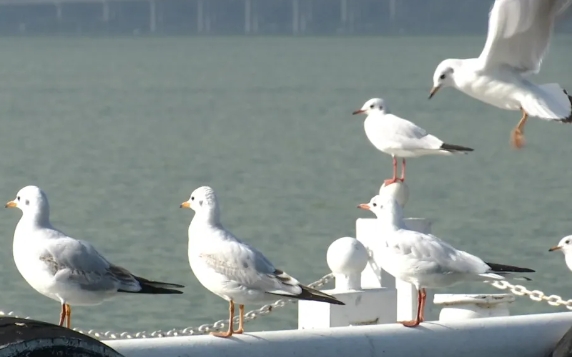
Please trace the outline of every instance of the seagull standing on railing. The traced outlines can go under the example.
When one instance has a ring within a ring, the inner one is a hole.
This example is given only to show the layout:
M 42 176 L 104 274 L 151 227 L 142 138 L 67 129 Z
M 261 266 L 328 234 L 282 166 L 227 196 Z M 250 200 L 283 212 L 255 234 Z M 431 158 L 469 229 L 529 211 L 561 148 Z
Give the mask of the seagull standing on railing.
M 485 262 L 479 258 L 466 252 L 458 250 L 435 236 L 406 229 L 400 205 L 389 195 L 377 195 L 371 199 L 369 203 L 357 205 L 360 208 L 372 211 L 376 216 L 379 223 L 380 249 L 380 256 L 381 268 L 396 278 L 414 285 L 418 293 L 417 315 L 414 320 L 400 322 L 407 327 L 415 327 L 424 321 L 424 311 L 426 300 L 426 288 L 436 288 L 447 287 L 465 281 L 503 280 L 512 273 L 534 272 L 534 270 L 512 266 Z
M 193 191 L 188 201 L 181 203 L 180 208 L 192 208 L 195 213 L 188 230 L 189 245 L 188 250 L 189 260 L 192 270 L 199 281 L 205 288 L 229 302 L 229 323 L 227 332 L 213 332 L 212 335 L 220 337 L 230 337 L 234 333 L 239 334 L 244 332 L 244 305 L 252 303 L 264 303 L 269 302 L 279 297 L 326 302 L 331 304 L 344 305 L 344 303 L 329 295 L 303 285 L 283 271 L 275 268 L 269 260 L 258 250 L 237 238 L 222 226 L 220 219 L 220 211 L 216 195 L 212 188 L 204 186 Z M 239 304 L 239 325 L 238 330 L 233 330 L 233 321 L 235 309 L 235 304 Z
M 353 115 L 360 114 L 367 114 L 364 125 L 366 135 L 372 144 L 379 150 L 392 156 L 393 162 L 393 178 L 384 181 L 385 185 L 405 180 L 406 158 L 430 155 L 450 155 L 458 153 L 466 153 L 474 150 L 470 148 L 445 143 L 422 128 L 407 120 L 392 114 L 389 110 L 385 101 L 380 98 L 372 98 L 365 103 L 362 108 L 353 112 Z M 402 170 L 400 179 L 397 178 L 397 158 L 402 158 Z
M 129 271 L 106 260 L 90 243 L 72 238 L 52 226 L 49 217 L 49 206 L 46 194 L 37 186 L 28 186 L 21 189 L 14 200 L 7 203 L 6 208 L 18 207 L 22 212 L 22 216 L 15 229 L 13 247 L 13 255 L 17 268 L 26 281 L 38 292 L 61 303 L 60 326 L 67 320 L 66 327 L 71 328 L 71 305 L 97 305 L 121 293 L 152 294 L 182 294 L 182 292 L 172 288 L 183 288 L 183 285 L 152 281 L 133 275 Z
M 533 116 L 549 121 L 572 123 L 572 97 L 557 83 L 538 85 L 530 81 L 530 75 L 538 73 L 550 42 L 556 17 L 564 12 L 572 0 L 496 0 L 489 15 L 488 33 L 485 45 L 479 57 L 467 59 L 448 59 L 441 62 L 436 69 L 433 76 L 433 85 L 429 98 L 433 97 L 441 87 L 453 87 L 474 98 L 502 109 L 522 111 L 522 118 L 511 134 L 511 140 L 514 148 L 521 148 L 524 144 L 524 127 L 529 116 Z

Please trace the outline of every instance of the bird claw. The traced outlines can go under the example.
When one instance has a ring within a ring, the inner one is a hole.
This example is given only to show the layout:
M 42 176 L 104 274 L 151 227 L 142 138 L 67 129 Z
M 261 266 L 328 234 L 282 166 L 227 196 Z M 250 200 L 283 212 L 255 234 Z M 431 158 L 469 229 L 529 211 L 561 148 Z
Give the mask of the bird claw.
M 393 179 L 388 179 L 384 180 L 384 185 L 387 186 L 388 186 L 394 183 L 399 182 L 404 182 L 404 179 L 392 178 Z
M 399 321 L 403 326 L 408 327 L 415 327 L 419 325 L 421 321 L 419 320 L 411 320 L 407 321 Z

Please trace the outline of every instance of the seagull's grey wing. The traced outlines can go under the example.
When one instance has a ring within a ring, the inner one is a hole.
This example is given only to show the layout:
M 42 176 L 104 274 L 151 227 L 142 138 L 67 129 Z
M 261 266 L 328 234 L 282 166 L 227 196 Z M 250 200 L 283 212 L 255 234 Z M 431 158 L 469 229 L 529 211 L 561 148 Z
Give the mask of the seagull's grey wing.
M 443 143 L 444 142 L 432 135 L 428 134 L 426 130 L 420 127 L 412 122 L 392 114 L 387 114 L 383 117 L 388 123 L 384 126 L 383 130 L 388 141 L 394 142 L 394 147 L 401 147 L 402 149 L 415 150 L 431 149 L 436 150 L 440 148 Z
M 570 0 L 496 0 L 490 12 L 487 39 L 483 50 L 478 59 L 482 68 L 500 65 L 507 65 L 524 74 L 531 73 L 538 73 L 543 59 L 549 46 L 551 36 L 553 31 L 556 14 L 564 10 L 569 4 L 565 4 Z
M 425 234 L 414 231 L 406 230 L 401 230 L 396 233 L 396 237 L 392 241 L 394 250 L 405 257 L 404 259 L 413 269 L 427 272 L 444 274 L 449 273 L 478 274 L 485 273 L 490 270 L 489 266 L 479 258 L 466 252 L 458 250 L 435 236 L 430 234 Z
M 61 280 L 69 282 L 74 282 L 82 287 L 82 289 L 96 291 L 115 291 L 119 289 L 123 290 L 136 292 L 140 290 L 140 285 L 133 275 L 125 269 L 114 265 L 110 263 L 89 243 L 68 237 L 62 237 L 47 246 L 40 258 L 51 270 L 57 280 Z
M 214 271 L 224 276 L 229 280 L 248 288 L 260 290 L 270 293 L 289 295 L 298 295 L 302 291 L 298 281 L 279 269 L 276 269 L 268 259 L 259 251 L 255 248 L 241 241 L 232 239 L 233 240 L 223 240 L 216 244 L 213 244 L 201 251 L 200 257 L 206 265 Z M 218 232 L 221 234 L 231 234 L 227 232 Z

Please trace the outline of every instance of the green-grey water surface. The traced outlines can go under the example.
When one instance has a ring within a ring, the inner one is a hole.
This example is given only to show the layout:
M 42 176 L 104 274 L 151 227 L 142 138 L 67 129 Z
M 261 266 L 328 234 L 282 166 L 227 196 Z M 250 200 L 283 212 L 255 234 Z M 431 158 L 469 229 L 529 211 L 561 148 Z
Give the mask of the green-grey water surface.
M 477 56 L 485 39 L 477 37 L 200 38 L 0 38 L 0 123 L 0 199 L 11 200 L 23 185 L 37 184 L 49 194 L 52 222 L 73 237 L 91 241 L 108 259 L 142 276 L 186 285 L 184 296 L 121 296 L 99 306 L 74 308 L 73 323 L 76 327 L 135 331 L 195 326 L 227 317 L 227 303 L 204 289 L 193 276 L 187 261 L 187 228 L 192 213 L 178 208 L 194 188 L 207 184 L 215 187 L 221 200 L 224 224 L 237 235 L 258 247 L 279 267 L 307 284 L 327 273 L 326 249 L 335 238 L 355 234 L 355 219 L 372 215 L 357 209 L 356 204 L 368 201 L 391 172 L 391 158 L 375 150 L 363 133 L 363 118 L 349 114 L 371 97 L 384 96 L 393 112 L 413 121 L 448 142 L 472 147 L 476 150 L 468 156 L 415 158 L 408 161 L 408 180 L 411 196 L 405 212 L 408 216 L 431 218 L 435 235 L 490 261 L 536 268 L 528 287 L 572 298 L 572 273 L 566 268 L 562 255 L 546 251 L 565 235 L 572 234 L 572 126 L 531 120 L 526 129 L 527 147 L 519 152 L 509 146 L 509 132 L 519 119 L 519 114 L 490 107 L 450 89 L 441 91 L 432 101 L 427 100 L 434 68 L 442 58 Z M 0 308 L 52 322 L 58 321 L 59 304 L 36 293 L 20 276 L 12 259 L 12 234 L 21 213 L 5 209 L 0 216 L 0 235 L 3 241 Z M 558 82 L 572 90 L 572 36 L 556 36 L 537 82 Z M 295 328 L 295 306 L 277 311 L 249 325 L 248 330 Z M 563 310 L 521 298 L 511 308 L 514 314 Z M 478 283 L 461 285 L 440 292 L 501 292 Z

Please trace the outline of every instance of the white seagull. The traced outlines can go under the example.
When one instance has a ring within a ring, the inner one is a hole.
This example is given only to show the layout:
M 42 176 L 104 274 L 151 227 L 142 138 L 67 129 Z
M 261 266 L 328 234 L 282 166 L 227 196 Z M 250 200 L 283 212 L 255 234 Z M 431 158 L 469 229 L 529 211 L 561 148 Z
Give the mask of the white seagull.
M 405 158 L 429 155 L 449 155 L 457 153 L 466 153 L 474 150 L 470 148 L 445 143 L 422 128 L 407 120 L 392 114 L 389 110 L 385 101 L 380 98 L 372 98 L 365 103 L 362 108 L 353 112 L 354 115 L 363 113 L 367 115 L 364 125 L 366 135 L 372 144 L 379 150 L 392 156 L 393 162 L 393 178 L 384 181 L 386 185 L 399 181 L 403 182 L 405 179 L 405 173 L 406 163 Z M 402 158 L 402 170 L 400 179 L 397 178 L 397 157 Z
M 572 271 L 572 235 L 565 237 L 561 239 L 557 246 L 555 246 L 549 249 L 550 252 L 555 251 L 562 251 L 564 255 L 566 264 L 568 268 Z
M 546 120 L 572 124 L 572 99 L 560 85 L 555 83 L 538 85 L 529 80 L 530 75 L 539 72 L 552 35 L 556 16 L 564 12 L 572 2 L 568 0 L 496 0 L 490 13 L 487 39 L 483 50 L 478 58 L 462 59 L 446 59 L 438 65 L 433 76 L 433 87 L 430 92 L 430 99 L 441 87 L 453 87 L 470 96 L 491 105 L 508 110 L 522 111 L 522 118 L 511 134 L 511 142 L 515 148 L 521 148 L 524 144 L 524 127 L 529 116 L 537 117 Z
M 209 290 L 229 302 L 229 322 L 227 332 L 218 332 L 210 334 L 220 337 L 230 337 L 234 333 L 239 334 L 244 332 L 244 305 L 251 303 L 265 303 L 280 297 L 317 301 L 340 305 L 345 305 L 335 298 L 319 291 L 302 285 L 295 279 L 283 271 L 275 268 L 269 260 L 255 248 L 240 240 L 222 226 L 220 219 L 220 211 L 216 195 L 212 188 L 204 186 L 193 191 L 188 201 L 183 202 L 179 207 L 193 209 L 195 213 L 188 230 L 189 245 L 188 250 L 189 260 L 191 268 L 200 283 Z M 235 303 L 239 305 L 239 330 L 233 330 L 233 323 Z
M 414 320 L 400 322 L 407 327 L 415 327 L 424 321 L 424 311 L 426 296 L 426 288 L 437 288 L 448 287 L 464 281 L 504 280 L 510 272 L 535 272 L 530 269 L 485 262 L 479 258 L 466 252 L 458 250 L 435 236 L 405 229 L 401 207 L 390 195 L 377 195 L 371 199 L 369 203 L 357 205 L 359 208 L 372 211 L 376 216 L 380 226 L 380 240 L 382 249 L 380 254 L 381 268 L 396 278 L 414 285 L 418 292 L 418 305 L 417 314 Z
M 90 243 L 72 238 L 52 226 L 49 217 L 49 206 L 46 194 L 37 186 L 28 186 L 21 189 L 14 200 L 7 203 L 6 208 L 18 207 L 22 212 L 22 216 L 15 229 L 13 247 L 13 255 L 17 268 L 26 281 L 39 293 L 61 303 L 60 326 L 67 320 L 66 327 L 71 328 L 71 305 L 97 305 L 121 293 L 168 294 L 182 294 L 182 291 L 171 289 L 185 287 L 181 285 L 151 281 L 134 275 L 125 269 L 109 262 Z

